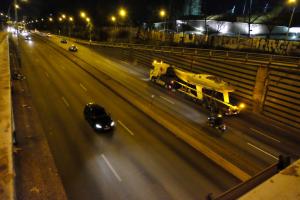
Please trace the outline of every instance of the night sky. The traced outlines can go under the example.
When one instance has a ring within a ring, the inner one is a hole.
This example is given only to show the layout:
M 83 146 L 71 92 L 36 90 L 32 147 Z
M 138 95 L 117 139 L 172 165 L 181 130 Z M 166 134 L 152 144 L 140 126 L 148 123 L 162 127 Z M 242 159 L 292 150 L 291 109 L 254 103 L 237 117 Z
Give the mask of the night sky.
M 108 16 L 114 14 L 120 5 L 128 9 L 132 21 L 141 22 L 150 19 L 155 19 L 157 17 L 157 13 L 160 8 L 170 9 L 170 4 L 178 10 L 182 8 L 184 0 L 120 0 L 116 1 L 100 0 L 50 0 L 46 1 L 42 0 L 27 0 L 30 2 L 21 4 L 22 8 L 19 14 L 34 17 L 45 17 L 52 13 L 55 17 L 59 13 L 64 13 L 75 16 L 78 16 L 79 10 L 84 10 L 91 15 L 94 21 L 107 21 Z M 203 0 L 203 11 L 210 14 L 215 13 L 223 13 L 230 10 L 236 4 L 236 12 L 241 13 L 243 9 L 244 0 Z M 261 12 L 268 1 L 270 8 L 283 1 L 281 0 L 253 0 L 254 5 L 254 10 L 261 10 Z M 0 9 L 1 12 L 7 12 L 8 5 L 14 0 L 1 0 Z

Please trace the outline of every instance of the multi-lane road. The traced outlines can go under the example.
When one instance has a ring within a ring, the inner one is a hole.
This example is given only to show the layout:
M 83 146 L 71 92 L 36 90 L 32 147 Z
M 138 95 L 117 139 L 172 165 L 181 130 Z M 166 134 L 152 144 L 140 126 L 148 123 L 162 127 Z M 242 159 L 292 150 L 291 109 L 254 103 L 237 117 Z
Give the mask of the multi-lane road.
M 207 114 L 196 105 L 184 99 L 151 84 L 148 80 L 148 69 L 139 66 L 135 66 L 103 56 L 99 50 L 79 45 L 79 50 L 76 54 L 66 51 L 68 45 L 54 44 L 58 40 L 35 36 L 32 42 L 25 41 L 21 38 L 19 42 L 22 71 L 26 75 L 35 106 L 38 112 L 60 175 L 69 199 L 202 199 L 209 193 L 220 194 L 241 181 L 179 139 L 128 101 L 110 89 L 98 79 L 105 80 L 106 85 L 114 81 L 119 83 L 148 102 L 147 106 L 161 109 L 167 114 L 183 122 L 177 126 L 188 127 L 197 131 L 199 140 L 205 142 L 221 155 L 249 174 L 253 175 L 276 161 L 279 154 L 290 154 L 294 159 L 300 155 L 299 138 L 293 133 L 255 117 L 243 116 L 226 119 L 229 129 L 227 133 L 219 135 L 206 126 Z M 113 133 L 98 134 L 94 132 L 84 120 L 82 112 L 84 105 L 89 102 L 96 102 L 104 106 L 111 114 L 117 124 L 116 128 Z

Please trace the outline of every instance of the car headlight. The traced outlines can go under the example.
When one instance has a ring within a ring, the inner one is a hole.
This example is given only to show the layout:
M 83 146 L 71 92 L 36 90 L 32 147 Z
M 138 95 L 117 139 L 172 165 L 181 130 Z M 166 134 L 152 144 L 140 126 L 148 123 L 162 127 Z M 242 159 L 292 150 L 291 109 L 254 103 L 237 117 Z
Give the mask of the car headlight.
M 95 124 L 95 127 L 98 129 L 102 129 L 102 126 L 99 124 Z
M 113 120 L 110 125 L 113 126 L 115 125 L 115 122 Z

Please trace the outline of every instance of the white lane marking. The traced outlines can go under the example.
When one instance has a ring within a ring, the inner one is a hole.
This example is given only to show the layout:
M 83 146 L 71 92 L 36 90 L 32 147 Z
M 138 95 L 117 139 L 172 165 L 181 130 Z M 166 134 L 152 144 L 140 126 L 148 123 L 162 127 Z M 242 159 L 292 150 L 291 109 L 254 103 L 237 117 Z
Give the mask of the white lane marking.
M 273 158 L 277 160 L 278 160 L 278 158 L 270 153 L 269 153 L 254 145 L 250 143 L 247 143 L 248 145 L 260 151 Z
M 48 79 L 49 77 L 49 75 L 46 71 L 45 74 Z
M 66 106 L 69 107 L 69 103 L 67 101 L 63 96 L 62 99 Z
M 87 90 L 85 86 L 81 83 L 80 82 L 80 86 L 86 93 L 87 91 Z
M 128 131 L 126 132 L 129 132 L 133 137 L 134 135 L 134 133 L 128 128 L 119 120 L 118 119 L 118 123 L 126 130 Z
M 167 98 L 166 98 L 162 96 L 159 97 L 170 103 L 174 105 L 175 103 Z
M 262 131 L 255 130 L 257 129 L 250 128 L 251 131 L 252 129 L 252 131 L 264 136 L 270 139 L 280 143 L 281 141 L 270 136 L 261 132 Z
M 107 165 L 113 173 L 120 183 L 122 180 L 121 178 L 112 166 L 104 154 L 101 154 L 102 158 L 103 158 Z

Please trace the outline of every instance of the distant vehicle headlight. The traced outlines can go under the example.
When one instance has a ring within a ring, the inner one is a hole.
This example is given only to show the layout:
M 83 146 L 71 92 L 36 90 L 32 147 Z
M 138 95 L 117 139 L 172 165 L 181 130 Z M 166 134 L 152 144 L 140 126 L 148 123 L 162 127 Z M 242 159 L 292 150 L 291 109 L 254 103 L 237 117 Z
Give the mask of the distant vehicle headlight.
M 95 124 L 95 128 L 100 129 L 102 129 L 102 126 L 99 124 Z
M 113 120 L 110 125 L 113 126 L 115 125 L 115 122 Z

